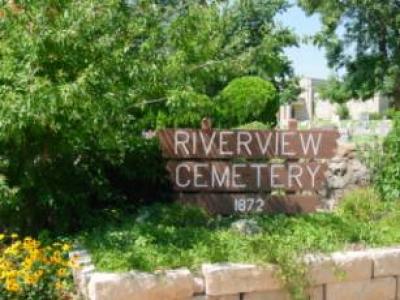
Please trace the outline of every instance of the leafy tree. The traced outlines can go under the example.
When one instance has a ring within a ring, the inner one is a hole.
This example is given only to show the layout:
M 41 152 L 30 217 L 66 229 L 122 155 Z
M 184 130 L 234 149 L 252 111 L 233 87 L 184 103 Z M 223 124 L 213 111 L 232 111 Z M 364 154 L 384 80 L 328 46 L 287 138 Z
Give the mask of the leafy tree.
M 365 99 L 369 98 L 377 91 L 392 97 L 394 106 L 400 109 L 400 34 L 399 30 L 400 10 L 399 2 L 395 0 L 374 1 L 370 0 L 365 1 L 351 0 L 347 1 L 323 0 L 299 0 L 300 5 L 310 14 L 316 13 L 320 14 L 323 26 L 322 30 L 314 38 L 314 43 L 326 48 L 329 65 L 338 69 L 343 68 L 348 72 L 344 78 L 345 88 L 350 91 L 352 97 Z M 337 34 L 343 31 L 343 34 Z
M 317 88 L 319 94 L 322 99 L 326 99 L 334 103 L 343 104 L 349 100 L 350 98 L 351 100 L 351 94 L 344 84 L 346 83 L 336 77 L 329 77 L 327 81 L 318 86 L 318 90 Z
M 340 103 L 342 104 L 338 104 L 336 108 L 336 112 L 340 119 L 340 120 L 344 120 L 349 119 L 350 115 L 350 114 L 349 110 L 345 103 Z
M 4 199 L 0 200 L 1 223 L 13 224 L 19 228 L 33 230 L 45 227 L 56 227 L 61 230 L 79 226 L 84 218 L 92 209 L 131 203 L 139 199 L 142 192 L 156 191 L 155 184 L 161 181 L 162 164 L 155 143 L 141 138 L 142 131 L 165 126 L 197 126 L 204 115 L 217 118 L 217 96 L 231 80 L 252 74 L 271 81 L 280 94 L 292 77 L 290 63 L 283 54 L 283 47 L 296 44 L 296 38 L 290 31 L 275 24 L 274 16 L 287 7 L 285 0 L 267 1 L 161 1 L 139 0 L 134 1 L 108 0 L 22 0 L 18 1 L 1 1 L 0 9 L 0 172 L 5 175 Z M 232 120 L 226 119 L 221 126 L 228 124 Z

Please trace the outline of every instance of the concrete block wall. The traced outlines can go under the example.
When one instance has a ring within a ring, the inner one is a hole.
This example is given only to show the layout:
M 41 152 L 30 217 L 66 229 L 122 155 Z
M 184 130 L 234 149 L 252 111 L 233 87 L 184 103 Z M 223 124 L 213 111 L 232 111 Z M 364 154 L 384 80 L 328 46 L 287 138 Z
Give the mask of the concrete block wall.
M 260 266 L 249 264 L 235 264 L 231 263 L 209 264 L 204 264 L 199 272 L 195 274 L 187 269 L 182 269 L 151 273 L 147 273 L 134 271 L 126 273 L 108 273 L 96 272 L 87 257 L 81 259 L 83 266 L 74 272 L 74 278 L 83 298 L 93 300 L 262 300 L 291 300 L 290 295 L 277 277 L 278 266 L 272 265 Z M 303 258 L 307 266 L 307 276 L 311 284 L 307 297 L 310 300 L 400 300 L 400 247 L 395 248 L 373 249 L 360 251 L 338 252 L 328 255 L 309 255 Z

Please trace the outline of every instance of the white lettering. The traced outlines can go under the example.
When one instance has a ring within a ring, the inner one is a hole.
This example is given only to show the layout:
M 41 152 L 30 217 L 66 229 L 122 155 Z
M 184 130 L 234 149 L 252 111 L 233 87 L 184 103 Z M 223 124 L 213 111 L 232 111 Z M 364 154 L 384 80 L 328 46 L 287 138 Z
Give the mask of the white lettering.
M 321 141 L 322 133 L 320 133 L 318 134 L 317 143 L 314 138 L 314 137 L 311 132 L 308 134 L 308 138 L 306 142 L 304 140 L 304 134 L 301 133 L 300 136 L 301 143 L 304 155 L 308 154 L 310 146 L 311 143 L 312 145 L 313 151 L 313 155 L 317 155 L 319 151 Z
M 189 167 L 186 163 L 182 163 L 182 164 L 177 165 L 175 175 L 176 176 L 175 181 L 177 186 L 181 188 L 185 188 L 189 186 L 190 185 L 190 181 L 188 178 L 185 183 L 181 183 L 180 178 L 181 178 L 180 173 L 181 168 L 186 168 L 187 171 L 190 172 L 190 165 Z
M 272 132 L 269 132 L 264 144 L 262 144 L 261 138 L 259 132 L 256 132 L 255 135 L 256 138 L 258 143 L 259 148 L 261 151 L 262 155 L 266 155 L 271 142 Z
M 236 181 L 237 180 L 241 178 L 241 175 L 238 173 L 237 172 L 238 170 L 236 169 L 240 168 L 244 168 L 247 166 L 244 164 L 234 164 L 232 167 L 232 187 L 235 188 L 245 188 L 246 186 L 245 184 L 241 184 Z
M 275 169 L 283 167 L 281 166 L 283 165 L 273 164 L 270 167 L 270 182 L 271 188 L 282 188 L 285 186 L 282 184 L 277 183 L 276 184 L 275 179 L 279 179 L 279 174 L 275 173 L 278 171 Z
M 296 154 L 293 152 L 289 152 L 287 148 L 290 144 L 286 139 L 288 136 L 292 136 L 296 133 L 294 132 L 282 132 L 281 135 L 281 145 L 282 149 L 281 154 L 287 156 L 293 156 Z
M 311 183 L 312 181 L 311 187 L 314 188 L 315 186 L 315 178 L 321 166 L 322 165 L 317 164 L 314 170 L 312 170 L 312 168 L 308 165 L 307 164 L 307 169 L 311 177 Z
M 197 154 L 197 136 L 196 132 L 193 132 L 192 137 L 193 143 L 192 141 L 193 145 L 192 145 L 193 147 L 193 154 Z
M 186 155 L 189 155 L 189 151 L 186 145 L 188 142 L 189 144 L 189 137 L 190 139 L 189 133 L 185 131 L 181 131 L 177 130 L 176 132 L 175 130 L 174 142 L 175 140 L 175 145 L 174 152 L 175 150 L 175 155 L 178 155 L 178 146 L 180 146 L 183 148 Z M 179 137 L 183 137 L 184 139 L 182 140 L 181 141 Z
M 288 168 L 289 189 L 290 188 L 293 186 L 293 179 L 296 180 L 297 185 L 301 188 L 303 187 L 301 182 L 300 180 L 303 170 L 301 166 L 294 164 L 290 164 Z
M 257 187 L 260 188 L 261 186 L 261 168 L 265 168 L 268 166 L 265 164 L 257 164 L 253 163 L 255 164 L 250 164 L 250 168 L 251 167 L 256 169 L 256 175 Z
M 252 135 L 248 132 L 238 132 L 237 143 L 237 154 L 239 155 L 242 153 L 241 148 L 242 150 L 242 145 L 246 150 L 248 155 L 252 155 L 249 145 L 250 144 L 252 139 Z M 242 137 L 247 137 L 246 141 L 242 139 Z
M 212 172 L 211 177 L 211 181 L 212 187 L 215 187 L 216 185 L 215 183 L 219 184 L 218 185 L 218 187 L 224 187 L 222 186 L 229 187 L 230 169 L 227 165 L 224 170 L 220 176 L 218 171 L 213 164 L 213 166 L 211 172 Z
M 234 153 L 231 151 L 225 151 L 223 147 L 228 145 L 228 141 L 224 139 L 228 138 L 227 137 L 227 135 L 233 135 L 233 132 L 229 131 L 224 131 L 220 132 L 220 145 L 219 143 L 220 149 L 220 155 L 231 155 Z
M 205 136 L 204 137 L 203 132 L 200 131 L 199 133 L 203 148 L 206 155 L 209 155 L 212 149 L 212 144 L 213 146 L 216 134 L 216 131 L 213 131 L 210 138 L 208 142 L 208 144 L 206 144 L 207 142 Z
M 208 166 L 208 164 L 204 163 L 196 163 L 194 166 L 194 176 L 193 174 L 194 180 L 194 186 L 197 187 L 204 187 L 204 188 L 208 187 L 208 185 L 205 181 L 205 183 L 201 183 L 198 181 L 204 179 L 204 175 L 203 174 L 199 172 L 199 168 L 207 168 Z

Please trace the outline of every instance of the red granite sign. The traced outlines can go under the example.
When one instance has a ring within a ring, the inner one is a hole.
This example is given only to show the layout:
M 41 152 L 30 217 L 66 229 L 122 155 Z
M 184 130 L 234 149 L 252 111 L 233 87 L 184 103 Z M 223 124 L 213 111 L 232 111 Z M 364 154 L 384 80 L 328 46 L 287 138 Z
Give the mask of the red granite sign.
M 329 129 L 307 130 L 298 130 L 296 123 L 292 123 L 289 130 L 214 130 L 208 127 L 199 130 L 191 129 L 167 129 L 159 131 L 158 135 L 163 155 L 168 161 L 166 166 L 179 201 L 199 205 L 214 213 L 228 214 L 235 212 L 309 212 L 317 209 L 318 201 L 316 192 L 324 183 L 324 174 L 327 168 L 324 160 L 334 156 L 337 146 L 338 131 Z

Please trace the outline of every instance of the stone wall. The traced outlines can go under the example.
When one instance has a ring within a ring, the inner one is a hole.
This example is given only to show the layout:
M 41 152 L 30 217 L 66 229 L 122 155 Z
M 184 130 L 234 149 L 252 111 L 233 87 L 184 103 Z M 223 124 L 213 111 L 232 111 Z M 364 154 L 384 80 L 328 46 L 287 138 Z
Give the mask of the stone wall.
M 273 265 L 259 266 L 248 264 L 204 264 L 201 270 L 196 274 L 186 269 L 172 270 L 154 273 L 147 273 L 134 271 L 126 273 L 107 273 L 97 272 L 91 264 L 87 252 L 72 253 L 80 255 L 81 267 L 74 272 L 74 277 L 83 298 L 93 300 L 287 300 L 291 299 L 290 295 L 277 277 L 277 271 L 278 267 Z M 341 252 L 334 253 L 328 256 L 310 255 L 304 258 L 307 268 L 307 275 L 311 285 L 307 296 L 309 300 L 391 300 L 400 299 L 400 247 L 396 248 L 376 249 L 359 251 Z
M 327 162 L 328 166 L 328 170 L 326 174 L 326 182 L 322 189 L 318 192 L 321 197 L 323 210 L 333 210 L 345 193 L 359 187 L 367 186 L 370 182 L 370 174 L 368 169 L 357 157 L 355 144 L 343 143 L 338 146 L 337 154 Z

